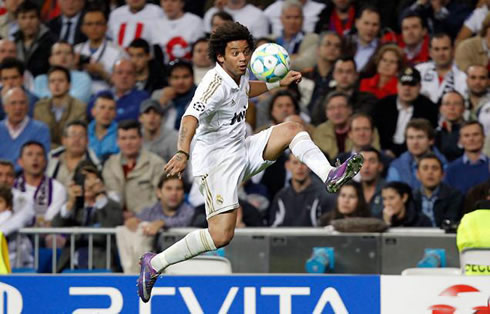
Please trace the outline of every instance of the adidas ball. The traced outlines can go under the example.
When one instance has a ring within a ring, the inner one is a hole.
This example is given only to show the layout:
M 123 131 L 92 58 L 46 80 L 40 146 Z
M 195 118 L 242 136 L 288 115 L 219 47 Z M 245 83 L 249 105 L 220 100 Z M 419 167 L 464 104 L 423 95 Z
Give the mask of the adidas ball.
M 262 45 L 257 48 L 252 55 L 250 63 L 251 70 L 257 79 L 271 83 L 281 80 L 289 71 L 290 63 L 289 55 L 283 47 L 274 43 L 268 43 Z

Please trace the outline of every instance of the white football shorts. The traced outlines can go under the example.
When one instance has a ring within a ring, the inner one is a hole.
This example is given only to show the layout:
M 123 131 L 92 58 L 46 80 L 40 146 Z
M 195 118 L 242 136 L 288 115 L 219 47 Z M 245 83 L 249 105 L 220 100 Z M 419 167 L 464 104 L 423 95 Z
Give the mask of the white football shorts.
M 271 134 L 273 126 L 245 139 L 245 146 L 246 156 L 230 156 L 225 159 L 221 163 L 204 175 L 196 176 L 195 179 L 201 193 L 205 200 L 206 215 L 208 219 L 218 214 L 238 208 L 239 204 L 238 199 L 238 188 L 240 184 L 274 163 L 276 161 L 268 161 L 263 159 L 263 154 Z

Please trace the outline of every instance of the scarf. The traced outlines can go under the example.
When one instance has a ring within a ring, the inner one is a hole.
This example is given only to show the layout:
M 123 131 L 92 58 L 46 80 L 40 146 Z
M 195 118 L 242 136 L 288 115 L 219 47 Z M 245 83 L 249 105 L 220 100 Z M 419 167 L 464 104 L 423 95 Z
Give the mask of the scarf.
M 34 207 L 36 214 L 45 214 L 52 202 L 53 196 L 53 179 L 45 176 L 44 175 L 41 182 L 35 191 L 33 199 L 34 203 Z M 22 192 L 26 192 L 26 188 L 25 184 L 26 184 L 24 176 L 22 175 L 16 179 L 13 186 Z

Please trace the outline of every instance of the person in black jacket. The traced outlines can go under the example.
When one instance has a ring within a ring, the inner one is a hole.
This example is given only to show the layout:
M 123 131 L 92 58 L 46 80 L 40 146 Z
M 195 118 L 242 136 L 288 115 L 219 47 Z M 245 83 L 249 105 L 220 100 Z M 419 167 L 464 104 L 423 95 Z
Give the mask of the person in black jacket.
M 57 40 L 62 40 L 68 42 L 73 46 L 79 43 L 85 42 L 87 38 L 81 30 L 83 19 L 85 0 L 58 0 L 58 2 L 61 13 L 60 15 L 50 20 L 47 25 L 53 33 L 57 36 Z
M 385 223 L 393 227 L 431 227 L 432 225 L 431 220 L 425 215 L 418 211 L 413 200 L 411 187 L 407 184 L 402 182 L 393 181 L 385 185 L 382 190 L 382 195 L 384 208 L 379 217 L 383 219 Z
M 440 159 L 434 153 L 428 153 L 419 158 L 418 162 L 417 177 L 420 181 L 423 187 L 414 191 L 414 200 L 417 208 L 431 220 L 432 226 L 440 227 L 444 220 L 448 220 L 452 223 L 458 222 L 461 217 L 464 196 L 459 191 L 442 182 L 444 175 L 443 165 Z
M 420 72 L 413 67 L 409 67 L 399 74 L 397 87 L 398 91 L 398 95 L 391 95 L 381 99 L 376 103 L 374 113 L 374 121 L 380 135 L 381 146 L 383 150 L 391 152 L 393 155 L 398 156 L 406 150 L 405 139 L 405 129 L 408 121 L 414 118 L 426 118 L 435 129 L 437 126 L 439 111 L 437 105 L 432 102 L 426 97 L 420 94 L 421 85 L 420 83 L 421 79 Z
M 441 120 L 436 131 L 435 145 L 446 158 L 448 161 L 452 161 L 462 156 L 465 150 L 459 145 L 459 136 L 460 128 L 464 120 L 465 105 L 463 96 L 458 91 L 450 91 L 443 95 L 440 108 L 441 116 Z
M 51 47 L 56 41 L 56 37 L 46 26 L 41 23 L 39 7 L 34 3 L 28 0 L 20 4 L 16 12 L 19 29 L 13 36 L 17 51 L 17 57 L 26 64 L 26 68 L 34 76 L 47 73 L 50 66 L 48 61 L 51 53 Z

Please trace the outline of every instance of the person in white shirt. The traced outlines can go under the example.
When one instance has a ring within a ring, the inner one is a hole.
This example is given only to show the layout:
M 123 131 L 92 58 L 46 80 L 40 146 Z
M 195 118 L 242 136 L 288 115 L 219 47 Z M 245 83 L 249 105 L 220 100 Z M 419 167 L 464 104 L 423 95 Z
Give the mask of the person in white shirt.
M 112 71 L 115 64 L 119 60 L 127 57 L 126 52 L 113 42 L 106 38 L 106 33 L 108 28 L 107 23 L 107 16 L 101 8 L 93 7 L 87 9 L 84 15 L 81 28 L 83 33 L 87 36 L 88 40 L 75 46 L 74 49 L 78 57 L 80 67 L 90 75 L 92 79 L 92 95 L 102 90 L 109 89 Z
M 460 30 L 456 39 L 455 47 L 456 46 L 465 39 L 469 38 L 476 34 L 480 33 L 482 26 L 484 20 L 489 12 L 490 0 L 478 1 L 484 3 L 480 7 L 476 8 L 466 20 Z
M 432 102 L 437 104 L 445 93 L 454 89 L 464 96 L 466 89 L 466 74 L 458 69 L 454 61 L 454 51 L 451 39 L 448 34 L 440 33 L 433 36 L 430 41 L 429 53 L 432 61 L 421 63 L 415 66 L 421 75 L 421 84 L 422 86 L 421 93 L 427 96 Z
M 257 96 L 275 87 L 286 86 L 301 80 L 301 72 L 290 71 L 280 82 L 270 83 L 249 80 L 248 66 L 254 46 L 254 40 L 249 30 L 239 23 L 227 23 L 212 34 L 210 40 L 210 55 L 218 65 L 205 75 L 183 117 L 179 134 L 178 151 L 166 165 L 163 170 L 170 176 L 180 176 L 186 167 L 193 138 L 195 143 L 192 153 L 192 166 L 194 178 L 200 186 L 201 192 L 206 199 L 205 207 L 208 221 L 208 229 L 195 230 L 160 254 L 146 253 L 140 259 L 141 269 L 138 285 L 138 293 L 143 302 L 149 302 L 152 288 L 159 275 L 167 266 L 228 244 L 232 239 L 237 220 L 238 196 L 238 186 L 244 181 L 268 167 L 290 146 L 293 155 L 305 164 L 325 182 L 328 191 L 335 192 L 358 172 L 362 164 L 362 157 L 358 155 L 351 158 L 341 166 L 333 168 L 300 123 L 288 121 L 267 129 L 251 137 L 245 138 L 246 132 L 245 113 L 248 106 L 248 98 Z
M 165 53 L 167 62 L 184 58 L 190 60 L 191 56 L 191 46 L 197 39 L 204 36 L 204 27 L 201 18 L 194 14 L 183 11 L 185 0 L 162 0 L 161 4 L 165 13 L 165 17 L 158 20 L 152 28 L 152 35 L 153 43 L 159 45 Z
M 194 73 L 194 84 L 198 85 L 206 73 L 213 67 L 213 63 L 210 59 L 208 55 L 208 40 L 205 38 L 201 38 L 196 41 L 192 47 L 192 61 Z
M 211 33 L 211 20 L 214 14 L 220 10 L 224 10 L 232 16 L 234 20 L 247 27 L 255 38 L 266 37 L 269 33 L 269 23 L 267 17 L 262 10 L 250 4 L 246 4 L 246 0 L 233 0 L 227 2 L 227 5 L 223 7 L 218 7 L 216 6 L 209 9 L 204 16 L 204 26 L 207 33 Z
M 122 47 L 127 47 L 135 38 L 142 38 L 150 42 L 153 42 L 151 36 L 155 21 L 165 16 L 162 10 L 159 6 L 150 3 L 146 3 L 146 0 L 126 0 L 127 4 L 116 9 L 111 12 L 109 18 L 109 27 L 108 34 L 115 43 Z
M 22 169 L 22 174 L 15 180 L 14 187 L 23 192 L 34 202 L 34 209 L 36 217 L 36 226 L 49 226 L 52 219 L 60 210 L 62 206 L 66 201 L 66 190 L 60 182 L 44 175 L 47 163 L 46 152 L 42 144 L 35 141 L 29 141 L 22 146 L 18 163 Z
M 323 3 L 318 2 L 311 0 L 299 0 L 303 8 L 304 21 L 302 30 L 306 33 L 311 33 L 315 31 L 315 26 L 318 21 L 320 12 L 327 6 Z M 264 13 L 267 17 L 272 28 L 272 34 L 277 36 L 281 35 L 283 28 L 281 22 L 281 12 L 283 4 L 290 0 L 279 0 L 267 7 L 264 11 Z

